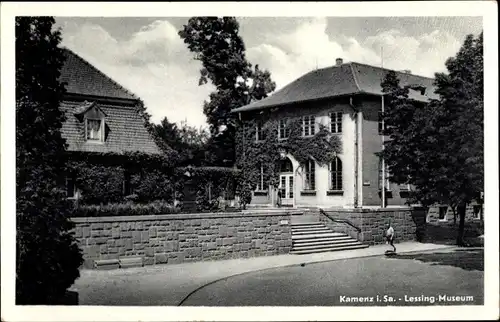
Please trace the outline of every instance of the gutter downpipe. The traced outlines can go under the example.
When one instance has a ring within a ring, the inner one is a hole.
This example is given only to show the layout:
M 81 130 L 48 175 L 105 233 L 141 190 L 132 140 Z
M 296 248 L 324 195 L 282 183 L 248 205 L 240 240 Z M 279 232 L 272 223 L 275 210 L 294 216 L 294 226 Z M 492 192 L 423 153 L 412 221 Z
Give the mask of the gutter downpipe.
M 354 207 L 358 209 L 358 193 L 359 195 L 358 188 L 358 176 L 359 168 L 358 170 L 359 164 L 358 165 L 359 151 L 359 143 L 358 117 L 358 113 L 359 113 L 358 109 L 354 106 L 353 101 L 353 97 L 351 96 L 349 100 L 349 104 L 352 109 L 354 110 L 355 128 L 355 170 L 354 177 L 355 175 L 354 186 L 354 192 L 355 190 L 354 199 Z

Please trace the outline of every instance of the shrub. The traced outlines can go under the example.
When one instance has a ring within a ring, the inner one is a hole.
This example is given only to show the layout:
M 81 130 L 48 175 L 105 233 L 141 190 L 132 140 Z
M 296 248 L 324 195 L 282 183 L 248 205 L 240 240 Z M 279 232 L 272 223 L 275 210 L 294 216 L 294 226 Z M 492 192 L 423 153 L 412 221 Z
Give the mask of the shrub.
M 74 208 L 72 213 L 72 217 L 96 217 L 119 216 L 137 216 L 163 214 L 172 214 L 179 213 L 180 209 L 169 203 L 158 201 L 145 204 L 139 204 L 131 202 L 123 203 L 115 203 L 103 205 L 81 205 Z

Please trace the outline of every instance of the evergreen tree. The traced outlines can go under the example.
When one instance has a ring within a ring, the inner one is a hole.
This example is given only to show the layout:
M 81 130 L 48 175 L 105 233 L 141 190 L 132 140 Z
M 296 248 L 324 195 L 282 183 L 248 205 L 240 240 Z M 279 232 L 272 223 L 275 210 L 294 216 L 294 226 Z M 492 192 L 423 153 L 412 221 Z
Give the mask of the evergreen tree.
M 16 181 L 17 204 L 16 211 L 16 304 L 55 304 L 79 276 L 79 268 L 82 263 L 82 255 L 70 231 L 73 227 L 68 217 L 71 206 L 66 199 L 65 184 L 66 144 L 60 133 L 64 115 L 59 108 L 65 90 L 63 84 L 59 83 L 60 70 L 64 61 L 64 54 L 58 46 L 61 39 L 59 30 L 53 31 L 54 18 L 50 17 L 17 17 L 15 29 L 16 35 Z

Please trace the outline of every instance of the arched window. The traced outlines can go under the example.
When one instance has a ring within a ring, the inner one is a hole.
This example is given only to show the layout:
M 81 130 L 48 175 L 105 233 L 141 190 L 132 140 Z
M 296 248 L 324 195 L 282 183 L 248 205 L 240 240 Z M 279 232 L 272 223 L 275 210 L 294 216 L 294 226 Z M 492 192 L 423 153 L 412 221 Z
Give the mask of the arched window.
M 305 163 L 304 170 L 304 174 L 305 172 L 304 179 L 304 190 L 315 190 L 315 163 L 313 160 L 309 160 Z
M 342 186 L 342 164 L 341 160 L 337 157 L 330 163 L 330 190 L 335 191 L 340 191 L 343 189 Z

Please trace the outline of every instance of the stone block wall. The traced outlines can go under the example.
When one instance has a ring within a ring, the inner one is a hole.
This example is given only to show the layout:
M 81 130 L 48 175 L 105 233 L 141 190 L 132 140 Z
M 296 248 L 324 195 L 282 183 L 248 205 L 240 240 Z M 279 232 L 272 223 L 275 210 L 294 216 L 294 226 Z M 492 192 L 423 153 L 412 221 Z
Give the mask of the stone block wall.
M 238 258 L 284 254 L 289 252 L 292 244 L 290 222 L 290 215 L 286 212 L 263 212 L 256 213 L 226 213 L 180 214 L 142 216 L 76 218 L 72 219 L 75 224 L 74 234 L 84 254 L 84 267 L 93 268 L 95 260 L 120 259 L 141 256 L 145 265 Z
M 337 232 L 343 232 L 359 240 L 364 243 L 371 245 L 381 244 L 385 243 L 385 232 L 390 222 L 395 231 L 395 241 L 398 242 L 412 241 L 417 240 L 417 235 L 418 226 L 425 222 L 425 213 L 420 212 L 407 208 L 386 208 L 384 209 L 325 209 L 328 215 L 337 219 L 346 219 L 362 230 L 359 233 L 349 225 L 333 222 L 325 216 L 321 216 L 320 220 L 333 230 Z

